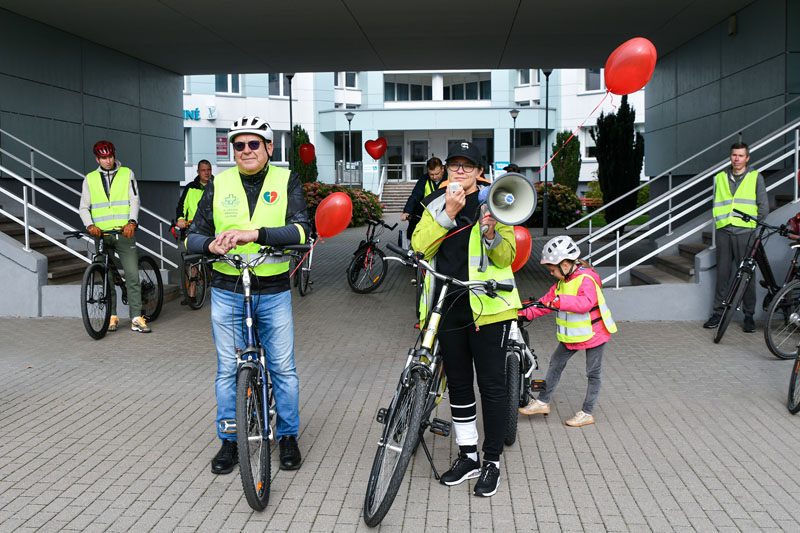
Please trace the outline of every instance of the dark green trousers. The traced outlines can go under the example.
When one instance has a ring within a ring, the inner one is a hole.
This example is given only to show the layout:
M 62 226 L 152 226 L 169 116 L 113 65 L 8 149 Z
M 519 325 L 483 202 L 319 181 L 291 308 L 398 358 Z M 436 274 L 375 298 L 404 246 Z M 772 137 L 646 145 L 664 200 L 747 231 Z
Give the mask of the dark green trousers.
M 141 316 L 141 290 L 138 269 L 138 253 L 136 245 L 135 237 L 127 238 L 122 235 L 107 235 L 103 237 L 105 248 L 108 253 L 116 252 L 123 269 L 131 318 Z M 117 302 L 115 285 L 112 282 L 112 290 L 113 296 L 110 303 L 111 311 L 111 315 L 116 315 L 116 308 Z

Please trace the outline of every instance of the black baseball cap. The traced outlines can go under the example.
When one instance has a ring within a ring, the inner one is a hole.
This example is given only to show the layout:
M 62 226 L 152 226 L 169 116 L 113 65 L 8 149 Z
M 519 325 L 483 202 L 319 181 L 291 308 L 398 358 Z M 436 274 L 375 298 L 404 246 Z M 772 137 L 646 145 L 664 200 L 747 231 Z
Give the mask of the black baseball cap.
M 450 149 L 447 157 L 447 161 L 457 157 L 462 157 L 467 159 L 477 166 L 484 167 L 483 156 L 478 148 L 472 143 L 465 140 L 460 141 L 456 141 Z
M 503 170 L 507 172 L 518 172 L 518 174 L 521 170 L 519 166 L 513 163 L 508 164 Z

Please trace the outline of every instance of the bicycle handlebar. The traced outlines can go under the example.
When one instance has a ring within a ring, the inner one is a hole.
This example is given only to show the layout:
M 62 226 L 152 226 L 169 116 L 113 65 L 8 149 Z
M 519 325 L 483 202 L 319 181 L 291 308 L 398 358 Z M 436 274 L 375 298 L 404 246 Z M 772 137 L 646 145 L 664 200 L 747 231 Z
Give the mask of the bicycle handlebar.
M 75 238 L 79 238 L 83 236 L 87 236 L 94 237 L 86 230 L 76 230 L 72 231 L 66 231 L 62 233 L 68 238 L 72 237 Z M 122 234 L 122 230 L 103 230 L 101 235 L 115 235 Z
M 208 264 L 216 262 L 224 262 L 235 268 L 242 270 L 246 267 L 254 268 L 262 263 L 267 257 L 287 255 L 286 252 L 297 252 L 301 253 L 308 252 L 311 248 L 311 244 L 292 244 L 294 245 L 268 246 L 261 247 L 259 251 L 253 254 L 228 254 L 222 255 L 200 254 L 188 254 L 184 256 L 184 261 L 188 263 L 204 263 Z M 244 259 L 251 256 L 258 256 L 251 259 Z
M 462 281 L 452 277 L 436 272 L 430 264 L 424 260 L 424 254 L 413 250 L 407 250 L 393 243 L 387 243 L 387 248 L 401 256 L 400 258 L 387 257 L 387 259 L 394 259 L 413 266 L 420 266 L 436 278 L 446 282 L 451 282 L 466 288 L 478 287 L 482 287 L 486 290 L 486 294 L 492 298 L 497 297 L 503 298 L 494 291 L 502 291 L 509 292 L 514 289 L 514 285 L 506 283 L 502 283 L 492 279 L 485 281 Z
M 392 231 L 397 227 L 399 223 L 396 223 L 392 226 L 387 225 L 383 220 L 366 219 L 366 222 L 371 225 L 382 226 Z
M 733 212 L 739 214 L 741 219 L 745 222 L 749 222 L 752 220 L 756 222 L 756 224 L 777 232 L 782 236 L 787 236 L 789 232 L 788 228 L 784 223 L 779 226 L 775 226 L 759 221 L 753 216 L 733 208 Z

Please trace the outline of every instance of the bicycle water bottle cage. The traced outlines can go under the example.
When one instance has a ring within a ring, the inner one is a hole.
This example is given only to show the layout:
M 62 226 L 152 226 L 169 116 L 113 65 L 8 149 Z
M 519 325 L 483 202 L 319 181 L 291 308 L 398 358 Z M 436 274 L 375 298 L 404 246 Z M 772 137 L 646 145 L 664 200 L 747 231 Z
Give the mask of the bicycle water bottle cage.
M 235 419 L 230 419 L 228 420 L 221 420 L 219 423 L 219 429 L 220 433 L 225 434 L 234 434 L 237 432 Z

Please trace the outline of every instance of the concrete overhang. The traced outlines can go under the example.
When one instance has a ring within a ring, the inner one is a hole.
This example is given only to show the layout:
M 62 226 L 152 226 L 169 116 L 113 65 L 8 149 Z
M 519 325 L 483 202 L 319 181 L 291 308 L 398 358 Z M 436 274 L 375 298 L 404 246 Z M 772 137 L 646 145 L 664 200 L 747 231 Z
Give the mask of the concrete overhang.
M 673 0 L 664 3 L 651 0 L 574 0 L 570 2 L 531 0 L 460 0 L 454 1 L 406 0 L 400 3 L 375 0 L 337 0 L 221 2 L 217 0 L 80 0 L 69 3 L 62 0 L 0 0 L 0 7 L 179 74 L 270 72 L 304 72 L 441 69 L 584 68 L 602 66 L 612 49 L 631 37 L 642 36 L 652 40 L 661 56 L 742 9 L 754 0 Z

